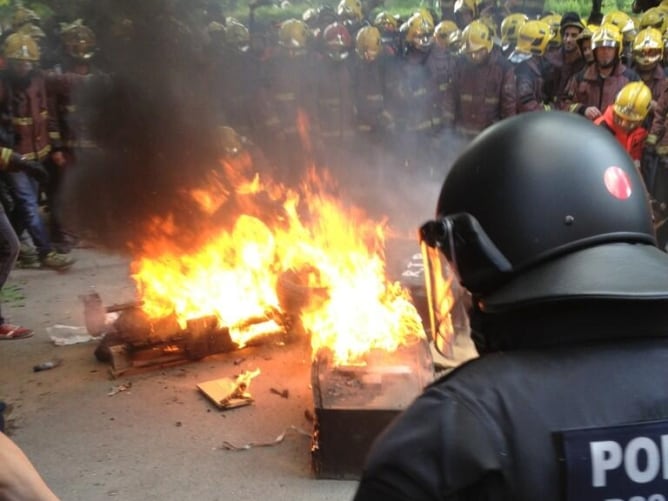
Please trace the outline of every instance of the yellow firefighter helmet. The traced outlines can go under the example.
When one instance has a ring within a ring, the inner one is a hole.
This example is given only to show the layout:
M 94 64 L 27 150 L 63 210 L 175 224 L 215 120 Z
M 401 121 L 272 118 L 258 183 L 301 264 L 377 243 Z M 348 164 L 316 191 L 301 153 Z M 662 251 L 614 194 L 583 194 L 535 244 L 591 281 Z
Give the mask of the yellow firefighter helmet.
M 96 38 L 94 32 L 88 27 L 84 25 L 81 18 L 71 23 L 61 27 L 61 39 L 64 47 L 68 55 L 77 60 L 88 60 L 94 56 L 96 44 Z
M 561 44 L 562 40 L 560 30 L 562 17 L 560 14 L 552 13 L 542 17 L 540 20 L 549 25 L 552 33 L 552 40 L 551 40 L 553 44 Z
M 416 13 L 408 20 L 405 38 L 406 44 L 421 51 L 426 51 L 431 46 L 432 36 L 434 30 L 434 26 L 429 17 L 423 16 L 422 14 Z
M 518 36 L 520 27 L 529 20 L 528 16 L 522 13 L 513 13 L 504 18 L 501 24 L 501 41 L 502 47 L 506 48 L 517 43 Z
M 293 18 L 282 22 L 279 29 L 278 41 L 279 45 L 286 48 L 301 49 L 306 48 L 308 37 L 308 28 L 303 21 Z
M 645 28 L 638 33 L 635 38 L 632 49 L 633 53 L 633 59 L 641 68 L 650 66 L 660 61 L 663 56 L 664 43 L 661 32 L 654 28 Z
M 543 55 L 545 52 L 549 43 L 552 38 L 552 26 L 541 20 L 531 20 L 520 26 L 516 48 L 515 50 L 520 53 L 530 55 Z
M 27 35 L 38 41 L 47 37 L 45 32 L 37 25 L 28 23 L 24 25 L 16 31 Z
M 225 41 L 227 45 L 239 51 L 244 52 L 248 50 L 250 46 L 250 34 L 248 28 L 240 22 L 236 22 L 227 25 L 225 28 Z
M 451 47 L 456 38 L 456 35 L 459 30 L 455 22 L 451 20 L 444 20 L 438 23 L 434 29 L 434 39 L 439 46 L 443 48 L 447 48 Z
M 367 61 L 372 61 L 378 58 L 381 52 L 382 47 L 381 34 L 377 27 L 373 26 L 363 26 L 358 32 L 356 36 L 355 46 L 355 50 L 359 57 Z
M 7 37 L 4 44 L 3 53 L 6 59 L 12 60 L 36 62 L 40 60 L 40 52 L 39 47 L 33 38 L 28 35 L 21 33 L 15 33 Z
M 624 120 L 631 122 L 642 122 L 647 116 L 650 110 L 652 98 L 652 93 L 648 86 L 640 81 L 627 83 L 618 93 L 613 104 L 613 110 L 616 115 Z
M 396 18 L 385 11 L 380 11 L 376 16 L 374 20 L 373 25 L 379 29 L 383 33 L 392 33 L 398 31 L 398 24 Z
M 657 29 L 663 33 L 666 28 L 666 21 L 668 16 L 666 10 L 656 7 L 652 7 L 643 13 L 640 18 L 638 24 L 638 28 L 641 30 L 648 28 L 653 28 Z
M 622 35 L 617 26 L 611 23 L 607 23 L 599 26 L 593 31 L 591 39 L 592 39 L 592 50 L 601 47 L 616 47 L 619 54 L 622 49 Z
M 16 31 L 23 26 L 27 24 L 32 24 L 39 23 L 41 19 L 36 13 L 36 12 L 32 10 L 22 6 L 17 8 L 12 17 L 11 24 L 12 30 Z
M 632 43 L 633 40 L 636 34 L 636 29 L 634 21 L 629 15 L 622 11 L 617 10 L 607 13 L 602 20 L 601 25 L 610 24 L 614 25 L 618 28 L 624 42 Z
M 493 46 L 493 42 L 489 28 L 482 20 L 474 20 L 466 26 L 462 33 L 462 46 L 461 51 L 466 54 L 466 53 L 470 54 L 484 49 L 491 52 Z

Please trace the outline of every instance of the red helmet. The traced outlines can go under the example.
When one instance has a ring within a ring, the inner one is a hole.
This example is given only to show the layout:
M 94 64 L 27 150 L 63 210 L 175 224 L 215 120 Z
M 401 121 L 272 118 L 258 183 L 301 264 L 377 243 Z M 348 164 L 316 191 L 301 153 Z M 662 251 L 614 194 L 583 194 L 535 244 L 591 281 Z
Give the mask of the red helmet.
M 345 25 L 339 22 L 335 22 L 325 27 L 323 34 L 323 41 L 327 55 L 334 60 L 343 60 L 348 56 L 353 46 L 353 39 L 349 31 Z

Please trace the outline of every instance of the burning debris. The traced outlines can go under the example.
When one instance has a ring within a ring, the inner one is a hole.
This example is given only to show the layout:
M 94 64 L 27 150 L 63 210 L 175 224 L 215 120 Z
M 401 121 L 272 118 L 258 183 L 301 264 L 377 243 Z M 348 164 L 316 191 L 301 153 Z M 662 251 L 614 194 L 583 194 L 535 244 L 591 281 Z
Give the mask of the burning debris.
M 223 378 L 204 382 L 197 385 L 198 389 L 203 393 L 220 409 L 231 409 L 243 406 L 250 405 L 254 400 L 249 391 L 251 381 L 260 374 L 260 368 L 253 371 L 246 371 L 234 378 Z
M 415 337 L 412 343 L 406 344 L 391 352 L 376 349 L 369 352 L 362 363 L 351 365 L 336 365 L 330 352 L 322 350 L 316 354 L 312 367 L 312 384 L 316 418 L 312 443 L 312 468 L 318 478 L 349 479 L 359 479 L 366 455 L 374 439 L 401 411 L 407 407 L 429 382 L 433 380 L 433 363 L 428 343 L 423 338 Z

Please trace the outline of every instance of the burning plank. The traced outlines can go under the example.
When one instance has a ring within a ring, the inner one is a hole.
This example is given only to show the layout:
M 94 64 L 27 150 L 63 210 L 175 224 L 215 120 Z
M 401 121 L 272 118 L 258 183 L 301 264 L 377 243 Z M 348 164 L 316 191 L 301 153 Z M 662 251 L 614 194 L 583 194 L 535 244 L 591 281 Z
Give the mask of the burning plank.
M 139 307 L 125 308 L 114 324 L 114 332 L 106 335 L 97 347 L 95 354 L 98 360 L 111 363 L 110 373 L 115 377 L 128 372 L 144 369 L 171 366 L 201 359 L 210 355 L 235 351 L 245 346 L 279 340 L 287 340 L 289 323 L 286 317 L 275 311 L 270 311 L 264 316 L 247 319 L 242 323 L 231 326 L 222 326 L 214 315 L 188 320 L 183 329 L 173 316 L 151 320 Z

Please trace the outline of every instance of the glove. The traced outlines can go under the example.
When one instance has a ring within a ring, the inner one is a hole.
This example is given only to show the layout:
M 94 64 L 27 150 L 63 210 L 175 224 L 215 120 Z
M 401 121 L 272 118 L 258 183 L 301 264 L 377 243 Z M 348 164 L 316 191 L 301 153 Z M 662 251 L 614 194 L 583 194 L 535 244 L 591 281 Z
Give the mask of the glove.
M 41 163 L 36 161 L 23 159 L 18 153 L 12 153 L 9 163 L 10 170 L 15 170 L 13 171 L 21 170 L 41 183 L 48 183 L 49 175 L 47 171 Z

